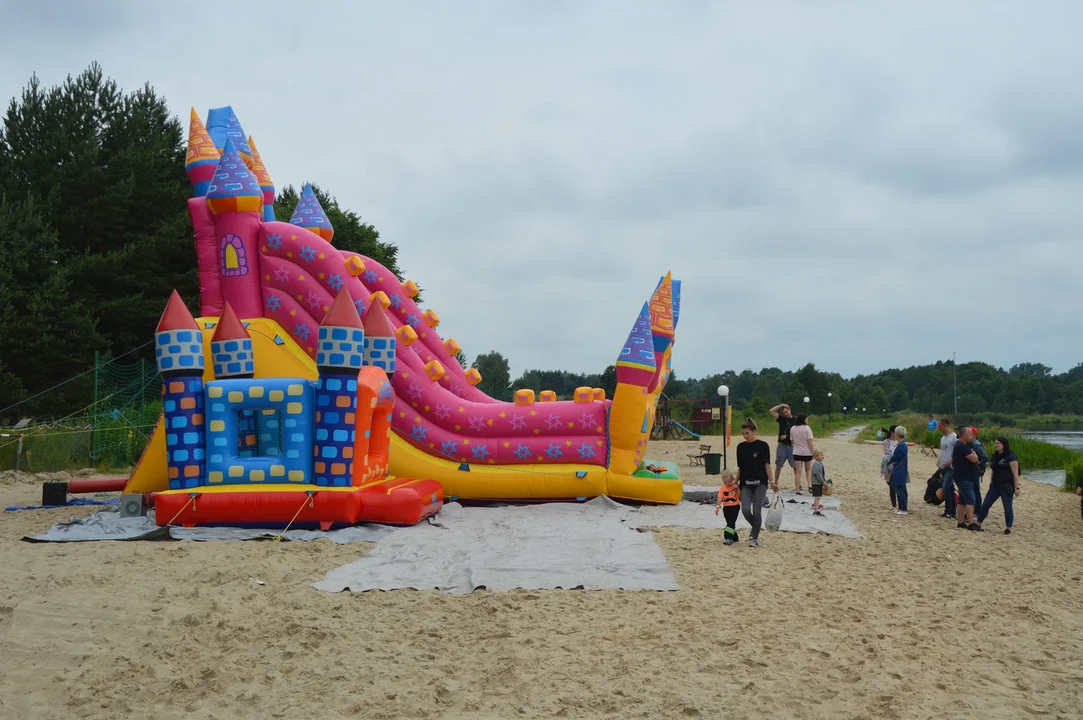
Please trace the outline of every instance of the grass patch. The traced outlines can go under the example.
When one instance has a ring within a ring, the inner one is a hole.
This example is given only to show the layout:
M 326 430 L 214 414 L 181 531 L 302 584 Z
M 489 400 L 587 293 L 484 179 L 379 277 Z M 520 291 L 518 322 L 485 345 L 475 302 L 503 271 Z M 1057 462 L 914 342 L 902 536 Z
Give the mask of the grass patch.
M 1002 436 L 1008 438 L 1012 450 L 1018 457 L 1024 473 L 1028 470 L 1049 469 L 1067 469 L 1071 464 L 1083 462 L 1083 454 L 1042 440 L 1025 437 L 1023 428 L 990 424 L 979 424 L 979 437 L 989 455 L 993 455 L 995 438 Z M 904 413 L 867 428 L 859 436 L 858 441 L 874 440 L 879 427 L 888 427 L 892 424 L 900 424 L 907 428 L 909 441 L 933 450 L 939 450 L 942 435 L 937 431 L 927 429 L 928 417 Z M 968 417 L 962 424 L 975 424 Z M 1074 492 L 1074 483 L 1068 489 Z M 1083 464 L 1079 471 L 1083 475 Z
M 147 443 L 161 409 L 160 403 L 152 403 L 141 409 L 129 409 L 116 416 L 106 415 L 91 419 L 69 421 L 61 425 L 31 425 L 23 431 L 22 452 L 18 459 L 19 469 L 30 473 L 72 470 L 93 467 L 103 470 L 117 470 L 132 467 L 138 460 Z M 17 438 L 5 438 L 0 446 L 0 469 L 14 469 L 18 446 Z

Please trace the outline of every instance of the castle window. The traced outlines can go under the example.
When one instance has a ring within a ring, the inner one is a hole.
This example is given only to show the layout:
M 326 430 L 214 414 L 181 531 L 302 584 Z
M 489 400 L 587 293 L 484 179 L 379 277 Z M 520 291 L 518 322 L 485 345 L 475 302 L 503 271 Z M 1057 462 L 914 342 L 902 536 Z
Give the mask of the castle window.
M 239 277 L 248 274 L 248 267 L 245 249 L 241 239 L 237 234 L 227 233 L 222 238 L 220 243 L 221 269 L 224 277 Z
M 282 456 L 282 420 L 280 411 L 276 408 L 252 409 L 237 409 L 237 458 L 250 458 L 265 457 L 276 458 Z

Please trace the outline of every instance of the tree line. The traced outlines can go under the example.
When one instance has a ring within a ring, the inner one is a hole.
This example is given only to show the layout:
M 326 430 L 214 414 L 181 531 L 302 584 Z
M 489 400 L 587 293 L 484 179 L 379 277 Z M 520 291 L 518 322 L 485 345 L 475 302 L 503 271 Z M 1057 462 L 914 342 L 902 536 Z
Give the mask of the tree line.
M 672 400 L 705 400 L 714 405 L 719 405 L 718 386 L 727 385 L 729 401 L 739 413 L 760 416 L 777 403 L 786 402 L 798 412 L 806 409 L 813 414 L 849 412 L 898 412 L 906 410 L 943 415 L 954 413 L 953 387 L 957 388 L 959 414 L 1000 413 L 1007 415 L 1056 414 L 1083 415 L 1083 362 L 1063 374 L 1053 374 L 1050 367 L 1037 363 L 1020 363 L 1006 370 L 979 361 L 954 366 L 950 360 L 932 364 L 883 371 L 847 379 L 836 373 L 819 371 L 811 362 L 793 372 L 775 368 L 732 370 L 698 379 L 671 376 L 663 392 Z M 473 364 L 490 383 L 481 387 L 497 397 L 519 388 L 554 391 L 567 400 L 579 386 L 603 387 L 611 398 L 616 385 L 615 366 L 609 366 L 599 373 L 572 373 L 567 371 L 530 369 L 511 381 L 508 360 L 497 350 L 477 356 Z

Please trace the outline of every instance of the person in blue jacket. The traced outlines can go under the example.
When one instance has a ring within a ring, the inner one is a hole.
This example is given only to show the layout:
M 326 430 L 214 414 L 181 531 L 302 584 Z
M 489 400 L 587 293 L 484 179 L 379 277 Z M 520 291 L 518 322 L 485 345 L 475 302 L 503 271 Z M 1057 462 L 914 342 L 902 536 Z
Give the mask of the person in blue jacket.
M 908 515 L 908 497 L 907 484 L 909 480 L 908 467 L 908 445 L 906 441 L 906 428 L 898 425 L 895 429 L 895 437 L 899 441 L 892 453 L 889 463 L 890 472 L 889 479 L 889 486 L 894 489 L 898 507 L 894 514 L 901 515 Z

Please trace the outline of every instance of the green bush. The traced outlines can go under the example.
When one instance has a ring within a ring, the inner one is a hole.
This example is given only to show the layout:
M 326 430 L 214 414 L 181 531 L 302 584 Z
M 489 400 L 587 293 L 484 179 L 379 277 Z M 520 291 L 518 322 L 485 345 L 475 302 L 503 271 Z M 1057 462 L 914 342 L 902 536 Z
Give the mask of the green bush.
M 1068 492 L 1074 492 L 1083 480 L 1083 456 L 1078 456 L 1065 465 L 1065 477 L 1063 489 Z

